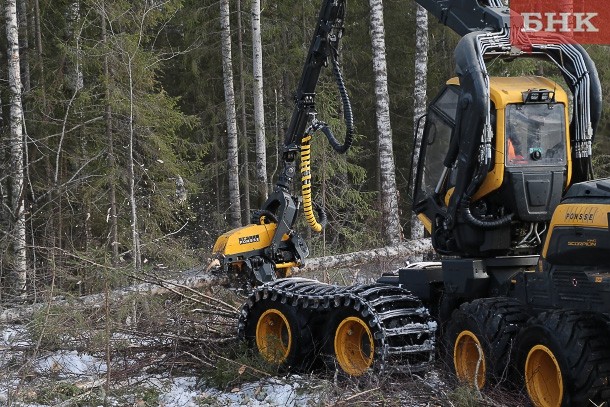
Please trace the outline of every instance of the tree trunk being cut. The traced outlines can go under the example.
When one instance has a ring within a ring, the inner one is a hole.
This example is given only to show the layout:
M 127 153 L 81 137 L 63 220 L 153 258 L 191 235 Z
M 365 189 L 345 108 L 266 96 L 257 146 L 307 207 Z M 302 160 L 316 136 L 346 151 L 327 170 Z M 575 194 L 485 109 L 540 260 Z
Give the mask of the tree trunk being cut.
M 227 276 L 220 272 L 214 267 L 203 267 L 187 271 L 175 278 L 166 280 L 153 275 L 143 275 L 140 280 L 146 280 L 145 283 L 113 290 L 108 294 L 110 303 L 118 302 L 134 295 L 158 295 L 181 292 L 186 292 L 190 289 L 204 289 L 228 284 Z M 375 249 L 339 255 L 334 255 L 309 259 L 304 267 L 294 270 L 293 275 L 338 268 L 349 268 L 364 264 L 382 261 L 388 262 L 401 260 L 413 255 L 422 254 L 432 251 L 430 239 L 420 239 L 407 241 L 397 245 Z M 4 310 L 0 313 L 0 323 L 11 323 L 25 321 L 31 318 L 34 313 L 44 310 L 50 304 L 46 302 L 12 308 Z M 101 293 L 70 299 L 53 299 L 50 305 L 57 306 L 65 305 L 95 308 L 105 306 L 105 294 Z

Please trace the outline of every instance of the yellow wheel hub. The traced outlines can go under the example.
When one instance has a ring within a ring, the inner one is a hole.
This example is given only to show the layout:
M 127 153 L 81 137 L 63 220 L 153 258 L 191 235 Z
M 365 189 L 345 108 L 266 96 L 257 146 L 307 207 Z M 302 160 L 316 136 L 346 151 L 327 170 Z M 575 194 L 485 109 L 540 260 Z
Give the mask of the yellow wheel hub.
M 527 391 L 533 403 L 536 407 L 560 407 L 562 403 L 564 390 L 562 374 L 558 362 L 553 353 L 550 349 L 542 345 L 536 345 L 529 351 L 525 365 L 525 375 Z
M 467 330 L 463 330 L 458 336 L 455 342 L 453 355 L 456 374 L 459 380 L 482 389 L 485 384 L 486 368 L 486 363 L 480 341 L 475 334 Z
M 356 317 L 347 317 L 339 325 L 335 333 L 334 344 L 335 354 L 340 367 L 343 371 L 352 376 L 362 376 L 372 365 L 374 357 L 374 341 L 370 330 L 366 323 L 361 319 Z
M 292 344 L 292 333 L 286 316 L 280 311 L 276 309 L 268 309 L 262 314 L 257 323 L 256 330 L 256 344 L 260 354 L 262 355 L 264 359 L 272 363 L 279 364 L 285 362 L 290 352 Z

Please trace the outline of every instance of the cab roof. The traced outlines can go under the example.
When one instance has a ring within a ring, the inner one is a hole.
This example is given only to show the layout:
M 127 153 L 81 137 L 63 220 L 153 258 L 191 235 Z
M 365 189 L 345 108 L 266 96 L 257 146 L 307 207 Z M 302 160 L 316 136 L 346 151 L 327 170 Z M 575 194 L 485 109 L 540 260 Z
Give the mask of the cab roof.
M 559 84 L 547 78 L 539 76 L 521 76 L 519 77 L 490 77 L 490 90 L 491 98 L 497 108 L 502 108 L 511 103 L 523 103 L 523 92 L 535 89 L 539 90 L 544 89 L 555 92 L 555 101 L 559 103 L 564 103 L 567 107 L 568 103 L 568 98 L 567 94 Z M 454 85 L 459 86 L 459 79 L 455 77 L 447 81 L 447 85 Z

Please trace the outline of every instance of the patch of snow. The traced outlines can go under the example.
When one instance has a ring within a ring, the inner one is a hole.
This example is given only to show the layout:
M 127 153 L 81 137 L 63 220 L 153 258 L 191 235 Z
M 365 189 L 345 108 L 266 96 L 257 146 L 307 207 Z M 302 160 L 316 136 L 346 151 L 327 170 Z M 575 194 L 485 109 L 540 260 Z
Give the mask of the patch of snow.
M 201 406 L 196 401 L 200 397 L 201 391 L 197 389 L 197 380 L 193 377 L 179 377 L 171 380 L 168 391 L 162 393 L 159 397 L 159 407 L 196 407 Z
M 72 376 L 76 375 L 81 376 L 85 375 L 90 376 L 98 376 L 105 373 L 107 369 L 105 362 L 95 357 L 85 353 L 79 353 L 75 351 L 60 351 L 40 358 L 36 364 L 35 369 L 38 373 L 45 374 L 51 373 L 60 376 Z
M 31 344 L 28 338 L 29 334 L 25 328 L 21 326 L 11 326 L 13 327 L 8 327 L 2 330 L 2 336 L 0 342 L 0 346 L 27 346 Z
M 218 407 L 295 407 L 315 405 L 319 404 L 321 396 L 299 390 L 303 388 L 302 379 L 298 376 L 292 376 L 287 378 L 280 379 L 272 378 L 244 384 L 229 391 L 223 391 L 210 387 L 202 386 L 195 377 L 178 377 L 170 379 L 157 378 L 153 380 L 148 380 L 150 385 L 162 389 L 159 396 L 159 406 L 166 407 L 197 407 L 201 406 Z
M 299 381 L 301 377 L 296 376 L 284 379 L 278 379 L 274 378 L 263 380 L 257 382 L 244 384 L 240 388 L 236 388 L 229 392 L 224 392 L 214 389 L 207 389 L 207 396 L 214 399 L 216 404 L 209 404 L 212 406 L 220 406 L 235 407 L 239 406 L 258 407 L 274 407 L 285 406 L 290 407 L 307 406 L 312 404 L 318 404 L 319 398 L 310 393 L 308 394 L 298 391 L 301 387 Z

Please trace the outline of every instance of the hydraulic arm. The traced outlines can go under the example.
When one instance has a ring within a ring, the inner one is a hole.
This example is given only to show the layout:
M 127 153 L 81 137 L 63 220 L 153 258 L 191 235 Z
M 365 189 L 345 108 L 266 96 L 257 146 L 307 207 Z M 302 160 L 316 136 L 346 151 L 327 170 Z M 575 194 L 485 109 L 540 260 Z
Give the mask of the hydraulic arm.
M 284 140 L 281 172 L 271 194 L 259 210 L 254 212 L 251 225 L 227 233 L 219 238 L 214 248 L 214 253 L 219 259 L 225 270 L 234 269 L 241 273 L 245 272 L 253 282 L 264 282 L 273 280 L 278 276 L 286 276 L 292 266 L 302 265 L 308 254 L 307 245 L 294 229 L 298 213 L 302 206 L 307 221 L 314 231 L 320 232 L 326 221 L 326 215 L 322 207 L 314 205 L 312 196 L 311 149 L 310 143 L 314 133 L 319 130 L 325 135 L 333 149 L 339 153 L 345 153 L 351 146 L 354 133 L 352 111 L 338 60 L 339 44 L 343 34 L 345 10 L 345 0 L 324 0 L 319 13 L 316 29 L 312 38 L 295 97 L 294 109 Z M 315 94 L 321 71 L 330 62 L 341 98 L 346 128 L 344 143 L 337 140 L 328 125 L 316 118 Z M 293 182 L 297 174 L 297 160 L 300 153 L 301 197 L 292 193 Z

